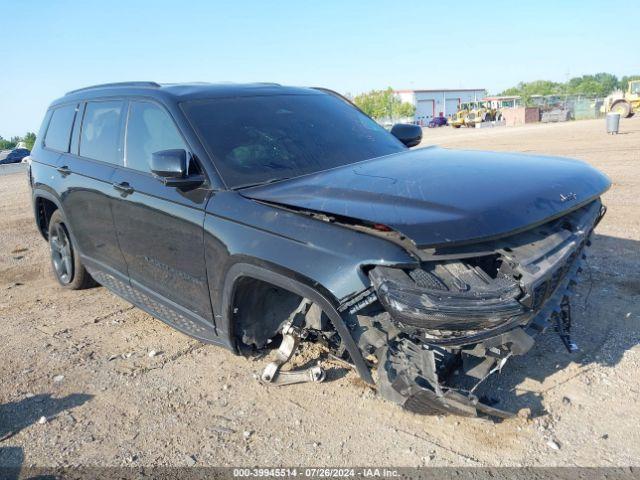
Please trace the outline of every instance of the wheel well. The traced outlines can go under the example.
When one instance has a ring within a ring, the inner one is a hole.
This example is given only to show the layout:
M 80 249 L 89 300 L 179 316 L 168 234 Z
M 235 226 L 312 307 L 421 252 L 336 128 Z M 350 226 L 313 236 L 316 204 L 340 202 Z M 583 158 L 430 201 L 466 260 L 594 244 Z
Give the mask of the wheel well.
M 283 325 L 304 298 L 292 292 L 264 281 L 248 277 L 241 277 L 237 282 L 234 291 L 232 306 L 233 329 L 235 338 L 239 345 L 257 348 L 262 348 L 266 346 L 270 339 L 276 337 Z
M 369 367 L 365 361 L 346 323 L 347 312 L 342 314 L 336 309 L 337 301 L 316 281 L 313 286 L 295 279 L 291 276 L 280 273 L 255 264 L 240 262 L 234 264 L 228 269 L 222 295 L 222 305 L 224 305 L 224 313 L 220 319 L 221 333 L 228 339 L 229 344 L 239 349 L 236 322 L 234 312 L 235 306 L 240 303 L 236 296 L 237 287 L 242 279 L 248 277 L 255 280 L 259 279 L 263 282 L 283 289 L 288 292 L 292 292 L 299 298 L 304 298 L 313 302 L 312 308 L 316 306 L 320 319 L 316 322 L 307 315 L 306 321 L 312 320 L 315 329 L 323 331 L 328 330 L 335 333 L 344 349 L 348 354 L 362 379 L 369 384 L 374 384 Z M 323 317 L 327 318 L 327 326 L 323 325 Z
M 54 211 L 58 209 L 57 205 L 53 202 L 47 199 L 42 197 L 38 197 L 35 202 L 36 214 L 36 219 L 38 228 L 42 236 L 48 241 L 48 236 L 49 222 L 52 215 Z

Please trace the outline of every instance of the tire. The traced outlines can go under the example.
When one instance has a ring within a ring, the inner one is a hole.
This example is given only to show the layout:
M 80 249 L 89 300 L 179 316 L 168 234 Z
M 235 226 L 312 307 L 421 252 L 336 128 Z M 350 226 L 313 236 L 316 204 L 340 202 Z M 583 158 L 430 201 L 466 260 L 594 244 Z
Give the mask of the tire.
M 619 113 L 621 117 L 621 118 L 625 118 L 629 117 L 631 113 L 631 109 L 630 104 L 625 101 L 619 101 L 615 103 L 614 103 L 612 107 L 611 108 L 611 112 Z
M 81 263 L 73 244 L 63 218 L 59 210 L 55 210 L 51 216 L 49 223 L 48 236 L 52 268 L 53 274 L 60 285 L 64 288 L 72 290 L 78 290 L 93 287 L 96 283 Z

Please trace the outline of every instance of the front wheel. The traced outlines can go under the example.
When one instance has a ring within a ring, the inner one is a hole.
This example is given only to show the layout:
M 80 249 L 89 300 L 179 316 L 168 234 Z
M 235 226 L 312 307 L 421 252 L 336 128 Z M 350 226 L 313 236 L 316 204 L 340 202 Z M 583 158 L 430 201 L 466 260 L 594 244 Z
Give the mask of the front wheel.
M 95 285 L 95 282 L 82 264 L 74 248 L 67 228 L 60 213 L 57 209 L 52 215 L 49 222 L 48 237 L 50 249 L 53 273 L 60 285 L 66 288 L 73 290 L 88 288 Z

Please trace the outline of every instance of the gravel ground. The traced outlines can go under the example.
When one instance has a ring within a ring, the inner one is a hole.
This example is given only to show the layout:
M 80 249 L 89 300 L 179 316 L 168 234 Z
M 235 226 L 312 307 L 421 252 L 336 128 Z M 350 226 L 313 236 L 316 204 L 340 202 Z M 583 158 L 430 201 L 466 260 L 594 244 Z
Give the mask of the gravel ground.
M 464 149 L 506 150 L 569 156 L 583 159 L 610 175 L 614 185 L 604 199 L 610 211 L 600 225 L 574 301 L 575 338 L 582 351 L 569 355 L 555 335 L 547 333 L 527 356 L 514 359 L 484 389 L 503 406 L 521 411 L 519 417 L 498 423 L 482 419 L 416 416 L 380 399 L 352 373 L 334 368 L 327 383 L 276 388 L 262 386 L 253 378 L 266 362 L 237 357 L 226 351 L 189 339 L 101 288 L 77 292 L 60 290 L 50 274 L 46 244 L 35 230 L 24 172 L 0 176 L 0 304 L 2 336 L 0 347 L 0 465 L 56 466 L 71 465 L 257 465 L 502 466 L 565 465 L 598 466 L 640 465 L 640 409 L 637 402 L 640 387 L 640 118 L 622 121 L 620 136 L 607 136 L 602 121 L 475 130 L 426 129 L 424 143 Z

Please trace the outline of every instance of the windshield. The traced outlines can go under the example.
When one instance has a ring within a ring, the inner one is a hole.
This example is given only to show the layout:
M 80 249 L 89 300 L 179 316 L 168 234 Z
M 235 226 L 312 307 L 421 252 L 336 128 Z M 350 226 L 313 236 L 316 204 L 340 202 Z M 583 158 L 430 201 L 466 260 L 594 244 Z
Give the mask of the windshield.
M 260 96 L 200 100 L 183 103 L 184 110 L 212 157 L 228 188 L 236 188 L 294 177 L 401 151 L 407 149 L 403 144 L 371 119 L 340 98 L 328 94 L 313 93 L 309 94 Z

